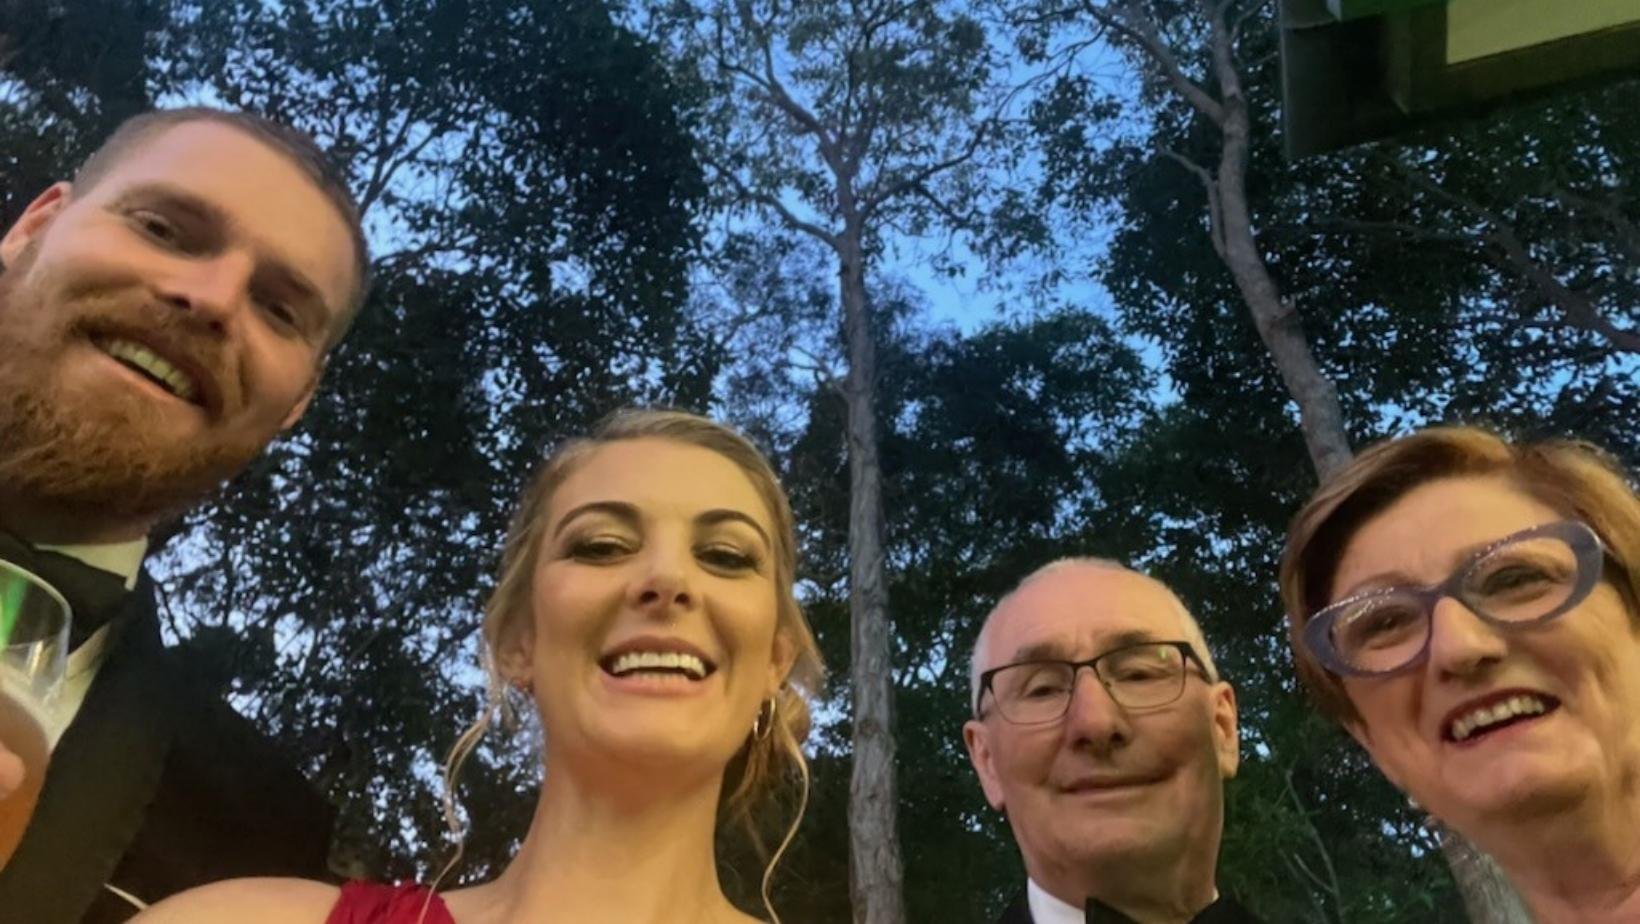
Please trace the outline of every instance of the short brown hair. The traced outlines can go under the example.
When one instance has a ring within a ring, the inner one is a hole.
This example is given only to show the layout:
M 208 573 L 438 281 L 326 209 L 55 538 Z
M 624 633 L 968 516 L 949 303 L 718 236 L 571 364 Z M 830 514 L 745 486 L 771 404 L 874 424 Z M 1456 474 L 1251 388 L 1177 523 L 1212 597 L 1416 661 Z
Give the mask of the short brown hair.
M 258 114 L 197 106 L 144 112 L 126 120 L 84 161 L 71 182 L 77 194 L 91 189 L 121 160 L 145 142 L 168 129 L 192 122 L 213 122 L 241 131 L 284 157 L 301 170 L 337 210 L 348 227 L 354 250 L 355 286 L 346 305 L 342 306 L 342 315 L 325 344 L 326 351 L 344 336 L 367 296 L 370 280 L 370 259 L 359 207 L 347 184 L 345 175 L 308 134 Z
M 1465 426 L 1443 426 L 1380 442 L 1360 454 L 1352 464 L 1321 487 L 1292 520 L 1280 569 L 1280 586 L 1296 668 L 1320 710 L 1345 724 L 1360 721 L 1337 676 L 1333 676 L 1302 646 L 1301 628 L 1315 612 L 1329 602 L 1331 587 L 1343 550 L 1359 528 L 1419 485 L 1449 477 L 1503 475 L 1525 494 L 1590 526 L 1603 542 L 1617 573 L 1608 572 L 1605 579 L 1619 591 L 1633 616 L 1640 619 L 1640 498 L 1618 462 L 1594 445 L 1577 440 L 1511 441 L 1488 430 Z

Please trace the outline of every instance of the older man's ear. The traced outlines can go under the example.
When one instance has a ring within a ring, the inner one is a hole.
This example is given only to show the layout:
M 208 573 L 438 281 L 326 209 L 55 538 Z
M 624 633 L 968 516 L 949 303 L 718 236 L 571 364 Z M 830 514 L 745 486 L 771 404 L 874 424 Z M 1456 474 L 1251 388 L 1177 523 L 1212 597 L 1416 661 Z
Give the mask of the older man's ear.
M 972 764 L 975 770 L 988 803 L 997 811 L 1005 810 L 1002 788 L 993 764 L 993 756 L 988 736 L 989 730 L 980 720 L 970 719 L 963 725 L 963 738 Z
M 1227 682 L 1221 681 L 1212 687 L 1212 723 L 1216 753 L 1222 778 L 1229 779 L 1236 776 L 1239 766 L 1239 727 L 1237 706 L 1234 688 Z

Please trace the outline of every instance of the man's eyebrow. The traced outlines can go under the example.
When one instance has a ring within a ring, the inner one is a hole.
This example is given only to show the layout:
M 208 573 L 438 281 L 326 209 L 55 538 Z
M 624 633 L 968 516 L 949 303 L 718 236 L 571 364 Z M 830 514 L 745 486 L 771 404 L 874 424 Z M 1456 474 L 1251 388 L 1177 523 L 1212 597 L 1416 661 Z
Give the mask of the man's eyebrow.
M 594 513 L 602 513 L 620 520 L 629 525 L 635 525 L 640 519 L 637 508 L 633 504 L 617 501 L 593 501 L 573 508 L 562 516 L 553 532 L 554 539 L 561 534 L 568 524 L 582 516 Z
M 766 530 L 750 516 L 743 512 L 737 510 L 725 508 L 707 510 L 696 517 L 697 522 L 706 525 L 714 525 L 725 522 L 738 522 L 746 524 L 756 531 L 763 541 L 766 547 L 773 549 L 772 542 Z
M 216 226 L 219 230 L 228 228 L 232 223 L 227 213 L 214 203 L 182 187 L 169 183 L 156 181 L 133 186 L 122 191 L 114 200 L 114 205 L 128 207 L 141 203 L 148 203 L 187 213 L 193 219 Z
M 136 185 L 121 192 L 114 201 L 117 206 L 126 207 L 147 203 L 184 213 L 195 221 L 208 226 L 219 235 L 234 227 L 234 222 L 227 212 L 211 201 L 175 184 L 156 181 Z M 317 285 L 304 273 L 279 254 L 271 253 L 254 241 L 259 258 L 256 274 L 265 282 L 290 292 L 294 299 L 324 308 L 328 314 L 340 309 L 326 303 Z
M 1022 646 L 1015 651 L 1009 663 L 1040 660 L 1073 660 L 1073 655 L 1066 646 L 1057 641 L 1043 641 Z M 1102 640 L 1101 648 L 1096 652 L 1095 657 L 1119 648 L 1158 641 L 1156 633 L 1146 629 L 1133 629 L 1123 631 Z
M 1119 633 L 1105 640 L 1101 653 L 1125 647 L 1150 643 L 1158 640 L 1158 636 L 1153 631 L 1146 629 L 1131 629 Z
M 328 313 L 332 311 L 315 285 L 300 270 L 276 258 L 269 261 L 262 270 L 271 284 L 288 292 L 295 301 L 322 308 Z
M 1007 663 L 1016 663 L 1025 661 L 1046 660 L 1068 660 L 1070 655 L 1065 646 L 1056 641 L 1044 641 L 1024 645 L 1015 650 L 1012 656 Z

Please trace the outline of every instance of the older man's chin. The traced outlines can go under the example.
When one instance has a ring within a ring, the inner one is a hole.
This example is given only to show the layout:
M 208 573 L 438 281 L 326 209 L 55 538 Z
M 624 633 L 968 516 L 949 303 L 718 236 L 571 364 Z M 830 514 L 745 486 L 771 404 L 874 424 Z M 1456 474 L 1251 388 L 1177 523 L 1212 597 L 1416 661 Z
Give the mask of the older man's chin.
M 1168 854 L 1175 851 L 1184 833 L 1171 813 L 1146 804 L 1137 803 L 1127 806 L 1075 806 L 1059 805 L 1052 839 L 1054 851 L 1079 863 L 1115 859 L 1126 861 L 1151 853 Z

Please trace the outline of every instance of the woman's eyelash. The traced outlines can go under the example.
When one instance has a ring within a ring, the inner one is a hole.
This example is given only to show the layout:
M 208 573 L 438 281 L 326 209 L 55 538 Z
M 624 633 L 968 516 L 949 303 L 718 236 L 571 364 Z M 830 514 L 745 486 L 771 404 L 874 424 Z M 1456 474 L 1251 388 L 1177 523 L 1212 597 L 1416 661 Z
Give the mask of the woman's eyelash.
M 627 549 L 626 543 L 612 537 L 591 537 L 572 541 L 567 549 L 571 556 L 589 558 L 606 558 L 624 553 Z
M 709 563 L 722 567 L 754 569 L 761 565 L 761 559 L 754 553 L 730 546 L 714 545 L 701 548 L 697 553 Z
M 697 545 L 694 552 L 698 559 L 708 566 L 723 570 L 757 570 L 762 567 L 763 559 L 755 550 L 746 550 L 734 545 L 719 544 Z M 596 561 L 611 559 L 633 552 L 636 544 L 621 538 L 608 536 L 594 536 L 573 539 L 566 544 L 564 553 L 565 557 Z

